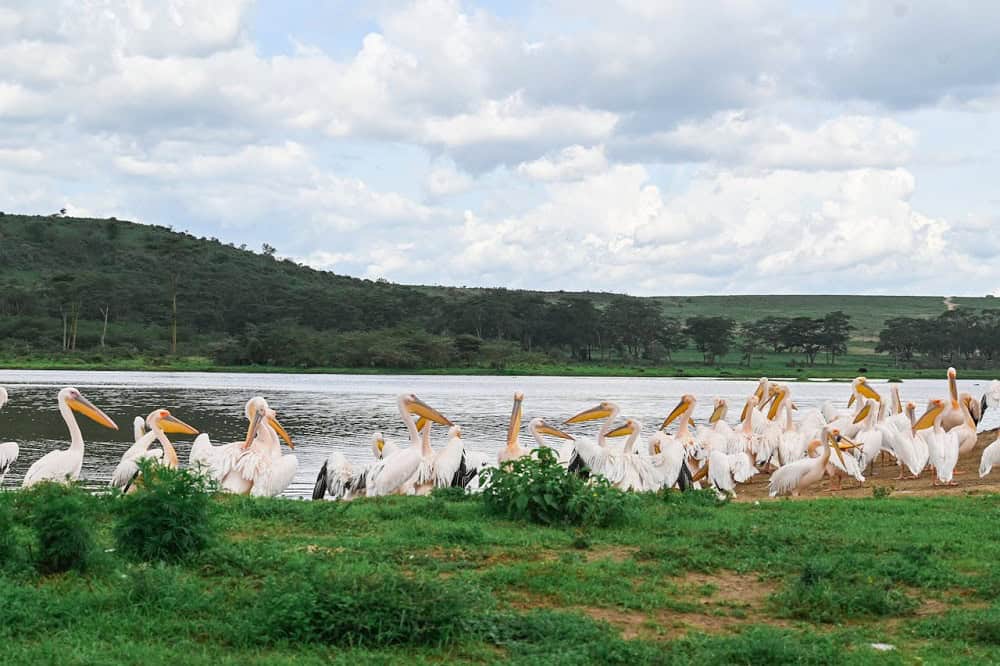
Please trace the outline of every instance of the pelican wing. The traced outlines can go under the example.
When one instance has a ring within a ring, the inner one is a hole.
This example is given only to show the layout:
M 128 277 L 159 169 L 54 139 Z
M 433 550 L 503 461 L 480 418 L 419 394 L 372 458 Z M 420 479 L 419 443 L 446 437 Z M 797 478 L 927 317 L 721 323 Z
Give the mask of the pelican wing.
M 729 465 L 732 476 L 736 483 L 744 483 L 760 472 L 754 465 L 749 455 L 745 453 L 738 453 L 736 454 L 728 454 Z
M 460 482 L 460 477 L 464 476 L 463 463 L 464 465 L 465 448 L 462 439 L 458 437 L 452 437 L 443 448 L 435 452 L 433 456 L 433 480 L 435 487 L 450 487 L 457 484 L 464 488 L 465 484 Z
M 651 461 L 659 470 L 665 486 L 672 487 L 678 483 L 678 479 L 681 474 L 684 465 L 685 453 L 683 445 L 677 440 L 673 438 L 668 438 L 667 442 L 661 446 L 661 453 L 652 456 Z
M 139 462 L 146 459 L 160 461 L 164 455 L 161 449 L 152 449 L 143 451 L 123 458 L 113 472 L 109 486 L 119 488 L 126 492 L 140 473 Z
M 57 450 L 49 452 L 30 466 L 22 482 L 22 487 L 29 487 L 43 481 L 51 481 L 64 483 L 68 481 L 74 481 L 78 479 L 82 465 L 82 452 L 76 452 L 68 450 Z
M 373 465 L 369 471 L 366 493 L 368 497 L 382 496 L 401 492 L 404 488 L 417 474 L 422 462 L 422 456 L 418 448 L 410 447 L 384 458 Z
M 839 470 L 861 483 L 865 481 L 860 464 L 855 457 L 848 455 L 843 455 L 843 462 L 838 455 L 831 455 L 829 458 L 829 463 Z
M 990 473 L 994 465 L 1000 464 L 1000 437 L 995 442 L 986 447 L 983 452 L 979 469 L 980 477 L 984 477 Z
M 771 474 L 769 485 L 769 493 L 771 497 L 789 494 L 795 491 L 799 486 L 802 479 L 819 462 L 811 458 L 802 458 L 781 467 Z
M 14 442 L 0 443 L 0 481 L 1 483 L 6 474 L 17 459 L 19 454 L 19 446 Z
M 275 497 L 282 494 L 292 482 L 296 473 L 298 464 L 297 458 L 293 453 L 269 458 L 268 464 L 253 480 L 251 495 L 261 497 Z

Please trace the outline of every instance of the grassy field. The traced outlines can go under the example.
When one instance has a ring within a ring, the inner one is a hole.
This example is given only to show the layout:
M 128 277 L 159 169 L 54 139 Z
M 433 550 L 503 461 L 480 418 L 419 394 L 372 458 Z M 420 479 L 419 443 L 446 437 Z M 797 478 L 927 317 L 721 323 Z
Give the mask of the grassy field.
M 839 357 L 835 365 L 828 365 L 820 361 L 813 367 L 803 366 L 799 357 L 791 354 L 766 354 L 755 358 L 752 366 L 739 365 L 736 361 L 706 367 L 695 352 L 680 352 L 673 361 L 657 366 L 638 366 L 615 363 L 527 364 L 511 363 L 501 370 L 480 366 L 463 366 L 447 368 L 406 368 L 395 370 L 380 368 L 303 368 L 268 366 L 218 366 L 206 357 L 184 357 L 172 360 L 157 357 L 151 358 L 111 359 L 99 362 L 69 359 L 61 356 L 0 358 L 0 369 L 158 371 L 243 372 L 331 374 L 481 375 L 534 376 L 710 377 L 715 378 L 755 378 L 763 376 L 803 380 L 815 378 L 851 379 L 861 374 L 877 379 L 943 378 L 946 368 L 895 368 L 888 357 L 877 355 L 855 354 Z M 999 374 L 996 370 L 962 369 L 961 377 L 972 379 L 993 379 Z
M 5 663 L 283 664 L 342 663 L 673 664 L 986 663 L 1000 661 L 1000 547 L 995 528 L 1000 515 L 1000 496 L 786 501 L 718 505 L 702 493 L 671 493 L 640 498 L 621 527 L 579 529 L 545 528 L 493 518 L 476 498 L 386 498 L 345 504 L 223 497 L 212 500 L 221 535 L 210 549 L 181 564 L 130 564 L 114 550 L 110 535 L 117 499 L 91 498 L 98 554 L 85 572 L 40 577 L 22 555 L 4 560 L 0 594 L 0 633 Z M 0 508 L 9 516 L 32 510 L 11 493 L 3 493 Z M 28 530 L 15 518 L 15 540 L 30 545 Z M 874 642 L 893 645 L 888 653 L 873 649 Z

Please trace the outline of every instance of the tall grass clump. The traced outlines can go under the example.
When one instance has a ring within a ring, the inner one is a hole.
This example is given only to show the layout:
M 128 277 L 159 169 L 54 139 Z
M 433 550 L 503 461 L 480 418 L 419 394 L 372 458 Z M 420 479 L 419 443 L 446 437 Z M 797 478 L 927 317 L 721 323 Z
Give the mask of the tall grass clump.
M 13 514 L 6 502 L 0 503 L 0 568 L 3 568 L 16 559 L 17 546 L 14 528 Z
M 271 645 L 282 643 L 313 643 L 351 647 L 369 647 L 409 646 L 436 647 L 466 639 L 492 598 L 486 592 L 470 585 L 444 580 L 402 575 L 395 568 L 348 565 L 336 569 L 308 565 L 268 579 L 261 592 L 261 600 L 244 619 L 250 629 L 239 633 L 253 641 Z
M 123 497 L 117 509 L 117 519 L 112 530 L 118 551 L 124 556 L 134 560 L 176 562 L 205 549 L 215 537 L 216 529 L 213 522 L 211 501 L 205 478 L 188 470 L 167 468 L 152 461 L 139 463 L 142 474 L 135 492 Z
M 488 476 L 488 486 L 482 494 L 486 507 L 492 513 L 516 520 L 524 520 L 546 525 L 560 524 L 605 526 L 620 523 L 637 498 L 613 487 L 604 479 L 593 477 L 586 482 L 578 476 L 567 472 L 558 462 L 552 449 L 540 447 L 532 451 L 532 456 L 526 456 L 485 472 Z
M 838 561 L 830 558 L 821 558 L 807 562 L 800 576 L 784 590 L 773 597 L 773 601 L 782 615 L 816 622 L 841 620 L 845 618 L 870 617 L 884 617 L 910 613 L 919 604 L 896 587 L 890 579 L 879 576 L 870 576 L 844 569 Z
M 94 537 L 92 529 L 94 509 L 94 499 L 83 489 L 75 485 L 67 485 L 45 481 L 35 486 L 20 499 L 27 508 L 30 525 L 36 536 L 35 566 L 41 574 L 61 573 L 72 570 L 84 571 L 91 561 L 94 549 Z

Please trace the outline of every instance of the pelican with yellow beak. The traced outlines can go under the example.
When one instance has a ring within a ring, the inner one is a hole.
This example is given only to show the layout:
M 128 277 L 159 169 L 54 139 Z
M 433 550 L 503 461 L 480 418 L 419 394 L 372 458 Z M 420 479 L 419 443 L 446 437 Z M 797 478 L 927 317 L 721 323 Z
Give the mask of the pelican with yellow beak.
M 627 419 L 625 424 L 608 432 L 606 436 L 610 438 L 624 436 L 628 436 L 621 458 L 621 476 L 612 483 L 621 491 L 651 492 L 658 491 L 664 484 L 664 477 L 653 461 L 641 455 L 637 455 L 635 445 L 639 437 L 642 426 L 640 422 L 634 419 Z
M 835 458 L 844 466 L 848 458 L 843 455 L 842 450 L 853 448 L 854 443 L 842 436 L 838 430 L 824 427 L 819 438 L 809 443 L 807 457 L 782 466 L 771 475 L 769 485 L 769 493 L 771 497 L 786 495 L 799 496 L 801 492 L 822 480 L 832 459 Z M 815 457 L 817 451 L 822 446 L 823 452 Z
M 612 423 L 621 411 L 615 403 L 608 401 L 603 401 L 594 407 L 582 411 L 566 420 L 564 424 L 575 424 L 598 420 L 604 420 L 598 434 L 596 441 L 585 438 L 577 438 L 574 442 L 574 448 L 568 467 L 568 471 L 577 473 L 588 472 L 611 478 L 617 473 L 618 460 L 621 452 L 610 450 L 605 439 L 607 435 L 612 429 Z
M 284 440 L 290 448 L 295 448 L 292 440 L 264 398 L 257 396 L 246 402 L 244 413 L 249 423 L 245 439 L 217 446 L 212 445 L 207 433 L 202 433 L 194 441 L 189 460 L 191 467 L 201 470 L 220 484 L 222 490 L 236 494 L 278 495 L 290 484 L 297 467 L 297 458 L 293 455 L 281 455 L 280 440 Z
M 117 424 L 82 395 L 78 388 L 66 387 L 58 393 L 58 408 L 69 430 L 71 439 L 69 449 L 51 451 L 31 465 L 24 477 L 21 487 L 29 487 L 43 481 L 51 481 L 63 483 L 76 481 L 79 477 L 84 455 L 84 442 L 81 430 L 73 412 L 81 414 L 101 425 L 114 430 L 118 430 Z
M 374 464 L 369 473 L 366 486 L 366 496 L 373 497 L 395 494 L 413 494 L 417 485 L 422 485 L 433 479 L 432 474 L 434 454 L 429 445 L 429 430 L 431 423 L 450 426 L 454 425 L 450 420 L 411 393 L 400 395 L 397 400 L 398 409 L 409 434 L 410 446 L 385 457 Z M 425 419 L 424 431 L 428 431 L 426 441 L 418 428 L 415 416 Z
M 530 450 L 519 445 L 519 436 L 521 424 L 523 416 L 523 406 L 524 394 L 519 391 L 514 394 L 513 406 L 509 422 L 506 440 L 505 447 L 498 452 L 497 461 L 500 464 L 526 456 L 530 454 Z
M 126 493 L 134 492 L 137 488 L 135 482 L 140 475 L 139 462 L 146 459 L 155 461 L 173 469 L 178 468 L 179 462 L 175 449 L 165 433 L 197 435 L 198 430 L 176 418 L 167 409 L 158 409 L 150 413 L 145 420 L 138 417 L 134 422 L 136 441 L 123 455 L 121 461 L 114 471 L 109 486 L 120 489 Z M 162 448 L 156 449 L 149 449 L 150 444 L 158 439 Z M 144 431 L 144 427 L 148 427 L 149 431 Z
M 927 411 L 917 420 L 913 427 L 914 432 L 923 437 L 929 452 L 929 461 L 935 470 L 935 478 L 932 485 L 958 485 L 953 480 L 954 467 L 957 463 L 959 454 L 959 434 L 955 431 L 945 431 L 942 422 L 948 406 L 943 400 L 935 399 L 930 401 Z

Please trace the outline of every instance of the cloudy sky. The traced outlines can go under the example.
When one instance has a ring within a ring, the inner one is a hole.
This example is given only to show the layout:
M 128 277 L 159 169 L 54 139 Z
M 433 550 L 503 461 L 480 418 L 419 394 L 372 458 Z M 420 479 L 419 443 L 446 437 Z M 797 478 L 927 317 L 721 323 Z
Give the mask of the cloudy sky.
M 339 273 L 411 283 L 622 291 L 637 294 L 768 293 L 874 293 L 978 295 L 1000 291 L 1000 2 L 824 2 L 615 0 L 348 2 L 293 0 L 9 0 L 0 7 L 0 211 L 124 217 L 256 247 L 267 241 L 286 257 Z

